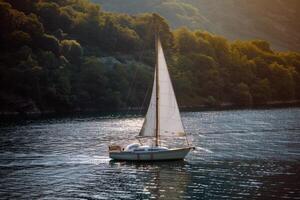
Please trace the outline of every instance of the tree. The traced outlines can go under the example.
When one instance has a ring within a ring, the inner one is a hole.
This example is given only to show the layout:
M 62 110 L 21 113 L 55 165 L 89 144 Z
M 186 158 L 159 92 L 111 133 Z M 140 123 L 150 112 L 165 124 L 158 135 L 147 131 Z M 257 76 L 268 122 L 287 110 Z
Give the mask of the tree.
M 277 100 L 286 101 L 300 98 L 300 54 L 295 52 L 281 52 L 273 51 L 268 42 L 260 40 L 231 42 L 220 36 L 199 30 L 194 31 L 184 28 L 172 31 L 164 18 L 156 14 L 143 14 L 134 16 L 123 14 L 103 12 L 99 6 L 87 0 L 5 0 L 0 2 L 0 80 L 1 86 L 0 98 L 10 94 L 26 101 L 30 98 L 40 109 L 62 111 L 71 110 L 96 110 L 111 109 L 129 106 L 139 106 L 144 102 L 148 102 L 150 97 L 149 92 L 152 85 L 155 62 L 155 30 L 158 30 L 174 87 L 180 105 L 191 106 L 203 105 L 214 106 L 226 102 L 238 105 L 264 104 L 268 102 Z M 191 15 L 195 15 L 195 9 L 178 1 L 149 1 L 146 5 L 153 5 L 157 11 L 161 5 L 163 10 L 170 6 L 176 9 L 182 22 L 190 20 Z M 9 101 L 2 99 L 3 105 L 9 105 Z M 136 6 L 131 3 L 130 7 Z
M 16 30 L 17 31 L 13 31 L 10 36 L 10 44 L 15 48 L 26 45 L 31 45 L 32 41 L 31 36 L 27 33 L 22 31 Z
M 262 105 L 267 103 L 271 98 L 272 92 L 269 80 L 267 79 L 261 79 L 254 83 L 251 87 L 251 94 L 253 94 L 253 103 L 257 105 Z
M 106 95 L 106 91 L 107 79 L 104 73 L 104 67 L 103 67 L 101 62 L 98 58 L 94 57 L 87 57 L 83 62 L 83 64 L 80 72 L 76 78 L 76 93 L 79 99 L 78 99 L 80 107 L 99 109 L 104 109 L 105 107 L 105 103 L 104 105 Z
M 36 4 L 36 6 L 37 12 L 41 18 L 44 26 L 50 31 L 55 31 L 59 28 L 60 14 L 59 5 L 53 2 L 40 2 Z
M 251 106 L 253 104 L 253 100 L 252 96 L 250 92 L 250 90 L 247 84 L 243 83 L 239 83 L 234 90 L 234 95 L 233 99 L 236 104 L 242 106 Z
M 186 29 L 187 28 L 180 28 L 182 29 L 177 29 L 174 33 L 174 37 L 177 50 L 178 48 L 179 53 L 185 55 L 196 50 L 194 49 L 197 49 L 197 40 L 194 34 Z
M 62 54 L 72 63 L 79 63 L 81 58 L 83 54 L 83 51 L 81 45 L 75 40 L 64 40 L 61 42 L 62 48 Z
M 289 100 L 294 99 L 295 93 L 295 87 L 293 77 L 291 71 L 283 66 L 278 64 L 279 63 L 272 63 L 269 67 L 269 68 L 271 72 L 270 77 L 271 85 L 273 92 L 272 96 L 277 100 Z
M 273 53 L 273 51 L 271 49 L 270 45 L 267 41 L 259 40 L 254 40 L 250 42 L 255 45 L 257 47 L 263 51 L 271 53 Z
M 45 34 L 38 39 L 39 45 L 43 50 L 50 51 L 54 53 L 54 54 L 58 56 L 60 53 L 60 47 L 58 39 L 52 35 Z

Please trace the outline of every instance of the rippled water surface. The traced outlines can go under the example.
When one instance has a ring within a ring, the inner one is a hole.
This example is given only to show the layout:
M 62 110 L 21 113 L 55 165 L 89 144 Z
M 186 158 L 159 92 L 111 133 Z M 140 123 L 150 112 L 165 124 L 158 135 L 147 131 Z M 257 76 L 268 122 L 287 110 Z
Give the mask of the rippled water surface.
M 191 133 L 190 139 L 197 148 L 194 152 L 190 153 L 184 162 L 144 163 L 114 162 L 108 158 L 107 146 L 111 141 L 120 140 L 122 144 L 129 138 L 134 138 L 142 125 L 143 117 L 115 117 L 71 118 L 45 120 L 25 121 L 9 124 L 5 124 L 0 127 L 0 199 L 300 199 L 300 108 L 290 109 L 197 112 L 181 113 L 186 131 Z

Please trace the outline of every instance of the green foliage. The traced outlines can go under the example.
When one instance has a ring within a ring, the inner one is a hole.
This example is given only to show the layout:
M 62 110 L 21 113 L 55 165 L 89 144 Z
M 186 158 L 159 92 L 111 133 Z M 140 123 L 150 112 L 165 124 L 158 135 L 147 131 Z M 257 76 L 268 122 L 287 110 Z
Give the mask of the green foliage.
M 249 89 L 248 85 L 244 83 L 239 83 L 235 89 L 234 87 L 234 93 L 233 100 L 237 105 L 246 106 L 252 105 L 253 101 L 252 96 Z
M 294 99 L 295 91 L 294 86 L 294 82 L 291 70 L 290 69 L 278 64 L 279 63 L 272 63 L 269 67 L 271 72 L 270 77 L 271 82 L 273 83 L 272 86 L 273 92 L 272 96 L 278 99 L 286 100 L 290 100 Z
M 175 41 L 177 45 L 177 48 L 180 54 L 187 54 L 191 52 L 194 52 L 197 47 L 196 38 L 196 37 L 193 33 L 189 31 L 185 28 L 181 28 L 181 29 L 176 30 L 174 34 L 175 36 Z
M 61 43 L 62 49 L 62 53 L 69 61 L 73 63 L 77 63 L 80 62 L 80 58 L 82 57 L 83 53 L 83 51 L 81 45 L 75 40 L 62 40 Z
M 255 46 L 263 51 L 272 53 L 273 52 L 270 47 L 270 44 L 268 42 L 260 40 L 256 40 L 252 41 L 252 44 L 256 45 Z
M 266 104 L 271 98 L 271 90 L 270 83 L 268 79 L 262 79 L 253 84 L 251 89 L 251 93 L 253 96 L 253 100 L 254 104 L 261 105 Z
M 59 5 L 53 2 L 40 2 L 36 4 L 36 7 L 38 15 L 41 17 L 42 21 L 43 24 L 46 29 L 50 31 L 54 31 L 58 29 L 59 27 L 57 26 L 59 23 L 60 14 Z
M 28 33 L 18 30 L 14 31 L 13 31 L 10 36 L 9 41 L 11 41 L 10 44 L 15 47 L 19 47 L 25 45 L 30 45 L 32 41 L 31 37 Z
M 245 106 L 256 104 L 266 104 L 270 101 L 283 101 L 295 99 L 295 95 L 299 88 L 299 54 L 295 53 L 278 53 L 271 50 L 270 46 L 267 42 L 258 40 L 247 42 L 238 41 L 230 43 L 223 38 L 199 31 L 192 32 L 186 29 L 179 29 L 174 32 L 177 51 L 175 66 L 175 73 L 189 80 L 191 86 L 184 95 L 195 94 L 190 96 L 190 101 L 183 96 L 179 96 L 180 102 L 184 102 L 184 104 L 197 104 L 205 103 L 210 105 L 227 102 Z
M 197 106 L 202 105 L 215 106 L 225 103 L 246 106 L 266 104 L 271 101 L 283 101 L 300 99 L 300 54 L 293 52 L 277 52 L 272 50 L 268 42 L 259 40 L 230 42 L 222 37 L 198 30 L 192 32 L 185 27 L 172 32 L 166 20 L 157 14 L 144 14 L 136 16 L 103 12 L 99 6 L 86 0 L 75 0 L 13 1 L 8 0 L 0 2 L 0 40 L 1 44 L 0 49 L 0 98 L 13 95 L 14 99 L 4 98 L 3 105 L 15 105 L 0 108 L 22 112 L 23 108 L 15 99 L 33 102 L 40 110 L 61 112 L 79 110 L 95 110 L 116 109 L 130 107 L 146 106 L 149 99 L 153 78 L 153 68 L 155 64 L 154 43 L 154 33 L 155 27 L 159 27 L 159 33 L 164 49 L 178 101 L 181 106 Z M 189 17 L 188 9 L 194 15 L 195 9 L 183 3 L 179 6 L 168 0 L 166 7 L 174 7 L 181 16 Z M 148 4 L 159 5 L 156 0 Z
M 46 34 L 45 34 L 40 37 L 39 36 L 38 43 L 41 49 L 48 51 L 50 51 L 54 53 L 55 55 L 59 55 L 60 51 L 60 45 L 58 40 L 55 36 Z
M 102 109 L 104 108 L 105 94 L 105 90 L 107 83 L 107 79 L 104 74 L 104 69 L 100 61 L 100 60 L 95 57 L 87 57 L 83 62 L 79 75 L 79 77 L 75 77 L 77 80 L 76 85 L 77 87 L 75 88 L 78 98 L 78 104 L 83 107 L 90 108 L 95 108 Z

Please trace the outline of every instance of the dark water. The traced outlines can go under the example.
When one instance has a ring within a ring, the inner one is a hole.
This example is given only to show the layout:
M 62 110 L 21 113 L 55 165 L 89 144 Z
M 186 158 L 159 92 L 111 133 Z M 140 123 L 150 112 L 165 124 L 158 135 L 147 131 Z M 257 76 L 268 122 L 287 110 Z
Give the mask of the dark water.
M 300 108 L 289 109 L 200 112 L 194 112 L 182 113 L 183 121 L 187 131 L 192 134 L 190 138 L 195 146 L 199 147 L 182 162 L 144 163 L 112 162 L 108 157 L 107 146 L 111 140 L 121 140 L 121 144 L 128 138 L 134 138 L 141 126 L 143 118 L 137 117 L 120 118 L 110 117 L 41 120 L 37 121 L 25 121 L 0 127 L 0 199 L 300 199 Z

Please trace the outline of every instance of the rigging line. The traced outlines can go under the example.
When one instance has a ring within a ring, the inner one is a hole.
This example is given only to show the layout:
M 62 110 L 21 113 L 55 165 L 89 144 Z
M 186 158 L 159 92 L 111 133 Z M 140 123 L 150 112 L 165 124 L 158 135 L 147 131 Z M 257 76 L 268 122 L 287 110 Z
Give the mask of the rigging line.
M 131 92 L 132 92 L 135 85 L 137 72 L 138 69 L 137 68 L 139 67 L 135 66 L 135 71 L 133 79 L 131 83 L 130 84 L 130 85 L 127 96 L 125 101 L 127 108 L 126 114 L 125 115 L 127 116 L 129 112 L 129 108 L 130 108 L 128 105 L 129 98 L 131 94 Z
M 187 132 L 185 130 L 185 126 L 183 122 L 182 123 L 182 119 L 181 121 L 182 125 L 184 129 L 185 136 L 186 142 L 189 148 L 190 146 L 190 141 L 189 143 Z
M 127 105 L 129 100 L 130 94 L 131 96 L 131 90 L 132 92 L 135 87 L 136 83 L 136 80 L 138 68 L 135 64 L 135 71 L 133 80 L 131 84 L 130 83 L 130 87 L 126 98 L 126 102 L 125 100 L 127 108 L 126 115 L 129 113 L 130 108 L 131 107 Z M 141 55 L 143 54 L 142 52 L 144 51 L 140 51 L 138 54 L 138 59 L 140 62 Z
M 147 90 L 145 95 L 141 106 L 140 105 L 139 115 L 141 115 L 141 113 L 147 98 L 151 84 L 148 84 Z

